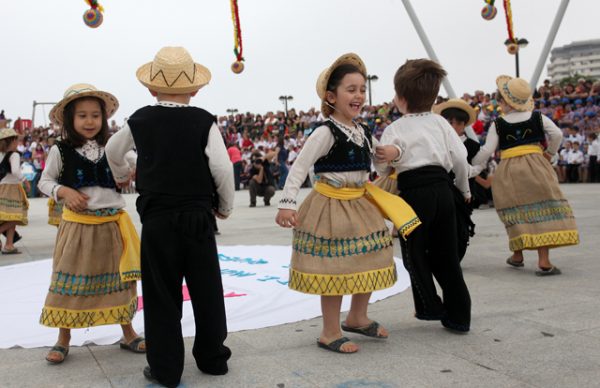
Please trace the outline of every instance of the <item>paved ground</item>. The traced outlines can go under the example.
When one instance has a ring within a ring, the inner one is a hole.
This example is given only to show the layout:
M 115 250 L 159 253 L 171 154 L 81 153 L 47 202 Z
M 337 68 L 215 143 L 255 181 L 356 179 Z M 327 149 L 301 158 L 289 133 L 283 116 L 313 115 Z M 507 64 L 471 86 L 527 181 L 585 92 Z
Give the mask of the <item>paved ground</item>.
M 315 341 L 320 329 L 320 318 L 264 329 L 232 333 L 226 341 L 235 354 L 230 362 L 230 373 L 223 377 L 205 376 L 196 369 L 191 354 L 191 339 L 187 339 L 186 367 L 182 382 L 184 387 L 334 387 L 341 388 L 380 387 L 600 387 L 600 259 L 600 185 L 562 185 L 575 211 L 581 235 L 581 246 L 552 250 L 552 260 L 564 271 L 562 276 L 546 278 L 534 277 L 535 259 L 533 254 L 526 255 L 526 268 L 520 269 L 508 268 L 503 261 L 508 255 L 505 233 L 493 209 L 476 211 L 477 234 L 463 262 L 464 272 L 473 300 L 472 331 L 467 335 L 452 335 L 438 324 L 414 320 L 410 290 L 372 305 L 372 317 L 383 323 L 392 333 L 387 341 L 379 341 L 354 337 L 362 348 L 358 354 L 338 355 L 316 348 Z M 73 347 L 66 362 L 59 366 L 49 366 L 43 359 L 47 349 L 20 349 L 0 350 L 0 387 L 137 387 L 150 386 L 141 373 L 146 361 L 144 357 L 119 350 L 117 345 Z M 249 209 L 247 192 L 240 192 L 236 200 L 237 207 L 231 220 L 219 223 L 223 234 L 218 239 L 220 245 L 253 244 L 290 244 L 290 232 L 274 225 L 275 207 Z M 30 212 L 30 226 L 21 229 L 24 239 L 19 245 L 25 254 L 14 256 L 0 256 L 0 266 L 51 257 L 55 228 L 46 225 L 45 201 L 32 200 Z M 130 214 L 135 215 L 133 196 L 128 196 Z

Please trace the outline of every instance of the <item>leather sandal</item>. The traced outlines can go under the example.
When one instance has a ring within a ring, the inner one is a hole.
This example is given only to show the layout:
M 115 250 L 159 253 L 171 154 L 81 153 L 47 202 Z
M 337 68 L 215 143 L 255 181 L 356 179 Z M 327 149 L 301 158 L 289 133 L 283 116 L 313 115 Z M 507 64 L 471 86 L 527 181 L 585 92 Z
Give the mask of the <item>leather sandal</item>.
M 352 352 L 347 352 L 342 350 L 341 347 L 345 344 L 352 341 L 348 338 L 346 337 L 342 337 L 338 339 L 331 342 L 327 344 L 321 342 L 319 338 L 317 338 L 317 344 L 318 346 L 327 350 L 332 351 L 337 353 L 348 354 L 356 353 L 359 350 Z
M 341 329 L 347 332 L 351 332 L 356 333 L 370 337 L 382 339 L 388 338 L 388 336 L 380 335 L 379 332 L 379 328 L 382 326 L 378 322 L 372 321 L 369 325 L 362 327 L 358 327 L 358 328 L 347 326 L 345 320 L 341 325 Z
M 120 341 L 119 345 L 121 349 L 129 350 L 130 351 L 136 353 L 143 353 L 147 352 L 145 347 L 141 348 L 142 342 L 145 346 L 145 338 L 140 336 L 139 336 L 134 339 L 131 342 L 127 343 L 123 341 Z
M 506 260 L 506 263 L 511 266 L 517 268 L 524 267 L 524 260 L 518 261 L 514 261 L 514 256 L 510 255 Z
M 46 357 L 46 359 L 49 363 L 54 364 L 59 364 L 63 362 L 67 356 L 69 352 L 69 347 L 65 347 L 61 345 L 57 344 L 51 348 Z M 54 358 L 50 358 L 50 355 L 52 355 L 55 354 L 59 355 L 59 357 L 55 359 Z

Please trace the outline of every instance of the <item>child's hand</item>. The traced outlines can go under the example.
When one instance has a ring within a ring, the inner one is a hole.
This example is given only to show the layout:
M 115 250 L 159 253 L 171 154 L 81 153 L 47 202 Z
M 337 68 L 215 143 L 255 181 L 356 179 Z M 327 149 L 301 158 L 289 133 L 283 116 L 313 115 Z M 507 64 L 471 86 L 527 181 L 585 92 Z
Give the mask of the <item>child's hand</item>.
M 276 218 L 276 223 L 282 227 L 286 228 L 295 227 L 297 223 L 297 213 L 295 210 L 287 209 L 279 209 Z
M 398 158 L 399 154 L 398 150 L 395 146 L 391 145 L 380 145 L 375 147 L 375 159 L 377 163 L 388 163 Z
M 65 200 L 64 201 L 66 207 L 76 212 L 80 212 L 87 209 L 87 201 L 89 198 L 87 195 L 78 191 L 62 185 L 58 191 L 58 197 Z
M 228 215 L 224 215 L 217 211 L 218 210 L 213 210 L 213 212 L 215 216 L 216 217 L 220 219 L 224 219 L 223 220 L 228 218 Z
M 25 188 L 27 193 L 29 193 L 31 190 L 31 185 L 29 181 L 27 180 L 25 180 L 24 183 Z

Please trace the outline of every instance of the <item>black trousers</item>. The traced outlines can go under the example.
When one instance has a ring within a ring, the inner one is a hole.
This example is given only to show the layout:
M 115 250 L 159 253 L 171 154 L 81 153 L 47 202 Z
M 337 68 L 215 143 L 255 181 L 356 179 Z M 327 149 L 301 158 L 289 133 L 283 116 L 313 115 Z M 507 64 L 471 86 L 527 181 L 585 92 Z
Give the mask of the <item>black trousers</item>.
M 249 188 L 250 200 L 250 204 L 256 205 L 257 196 L 263 198 L 265 205 L 270 204 L 270 200 L 275 194 L 275 186 L 271 185 L 264 185 L 260 184 L 254 180 L 250 178 Z
M 234 178 L 235 190 L 238 191 L 240 190 L 241 177 L 242 169 L 242 162 L 240 161 L 233 164 L 234 174 Z
M 600 180 L 600 165 L 598 162 L 598 157 L 594 155 L 590 155 L 589 163 L 588 165 L 589 173 L 588 178 L 589 176 L 589 182 L 599 182 Z
M 163 215 L 156 215 L 144 221 L 142 230 L 141 247 L 142 282 L 144 306 L 144 320 L 147 345 L 147 360 L 154 377 L 166 385 L 178 385 L 184 366 L 184 346 L 181 327 L 182 309 L 182 282 L 185 277 L 194 313 L 196 335 L 193 347 L 193 355 L 199 369 L 206 373 L 215 374 L 223 374 L 227 372 L 227 361 L 232 353 L 224 344 L 227 334 L 226 319 L 220 270 L 211 216 L 207 210 L 190 210 L 183 212 L 174 212 Z
M 579 170 L 580 164 L 568 164 L 567 167 L 567 172 L 568 182 L 573 183 L 578 183 L 579 181 Z
M 422 223 L 406 240 L 400 239 L 404 266 L 410 275 L 413 296 L 417 318 L 424 320 L 441 320 L 444 326 L 457 330 L 466 331 L 470 330 L 471 308 L 470 295 L 462 274 L 457 251 L 457 233 L 454 197 L 448 182 L 439 182 L 423 186 L 401 189 L 401 196 L 415 211 Z M 442 288 L 443 298 L 439 298 L 434 282 L 434 277 Z

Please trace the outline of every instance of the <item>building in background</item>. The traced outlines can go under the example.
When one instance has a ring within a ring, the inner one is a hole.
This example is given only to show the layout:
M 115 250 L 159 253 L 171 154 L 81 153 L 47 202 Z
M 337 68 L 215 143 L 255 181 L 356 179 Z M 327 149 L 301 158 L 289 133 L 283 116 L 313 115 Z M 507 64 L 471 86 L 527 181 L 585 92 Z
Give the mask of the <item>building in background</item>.
M 573 42 L 570 44 L 552 49 L 551 54 L 550 63 L 548 66 L 548 76 L 554 84 L 555 83 L 566 77 L 572 76 L 575 74 L 600 79 L 600 39 Z

